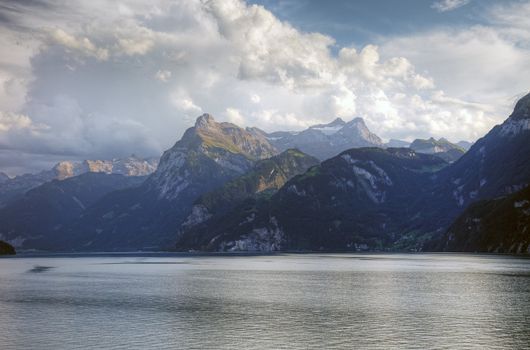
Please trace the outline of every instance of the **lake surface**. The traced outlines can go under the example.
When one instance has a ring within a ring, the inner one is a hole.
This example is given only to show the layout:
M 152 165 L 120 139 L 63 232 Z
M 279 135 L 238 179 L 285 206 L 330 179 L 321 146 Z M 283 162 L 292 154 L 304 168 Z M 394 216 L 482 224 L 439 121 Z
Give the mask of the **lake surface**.
M 530 349 L 530 259 L 486 255 L 404 254 L 307 254 L 302 255 L 246 256 L 111 255 L 107 256 L 62 256 L 0 258 L 0 349 L 348 349 Z

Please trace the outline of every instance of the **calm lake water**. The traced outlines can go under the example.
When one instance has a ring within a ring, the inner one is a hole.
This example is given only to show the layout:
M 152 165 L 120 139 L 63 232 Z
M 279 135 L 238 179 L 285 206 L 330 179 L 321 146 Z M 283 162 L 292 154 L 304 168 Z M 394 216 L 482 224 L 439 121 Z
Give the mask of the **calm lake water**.
M 530 349 L 530 259 L 477 255 L 391 255 L 309 254 L 305 255 L 246 256 L 113 255 L 109 256 L 27 257 L 0 259 L 0 349 L 347 349 Z

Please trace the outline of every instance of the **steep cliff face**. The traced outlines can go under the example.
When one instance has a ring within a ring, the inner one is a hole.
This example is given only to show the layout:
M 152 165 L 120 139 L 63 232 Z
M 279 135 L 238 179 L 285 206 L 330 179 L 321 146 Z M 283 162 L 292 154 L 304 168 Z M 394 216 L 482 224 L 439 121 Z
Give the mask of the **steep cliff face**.
M 487 200 L 470 206 L 453 224 L 449 230 L 432 249 L 471 251 L 524 252 L 528 243 L 527 223 L 524 206 L 515 209 L 515 202 L 523 203 L 528 193 L 528 186 L 530 182 L 530 93 L 518 101 L 513 112 L 505 122 L 495 127 L 484 137 L 476 142 L 466 154 L 452 166 L 441 172 L 438 190 L 446 194 L 446 200 L 456 202 L 461 211 L 476 200 L 482 199 Z
M 438 179 L 437 197 L 443 198 L 446 202 L 456 204 L 460 211 L 478 199 L 487 199 L 510 194 L 523 188 L 530 184 L 530 164 L 528 156 L 530 152 L 530 94 L 519 101 L 510 117 L 503 123 L 494 127 L 489 133 L 479 140 L 455 163 L 436 174 Z
M 174 199 L 184 190 L 195 184 L 208 186 L 208 182 L 221 183 L 228 179 L 247 172 L 257 160 L 267 158 L 277 153 L 276 149 L 261 135 L 254 134 L 231 123 L 217 123 L 211 115 L 205 114 L 198 118 L 193 128 L 188 129 L 179 141 L 162 155 L 158 169 L 149 179 L 147 184 L 152 189 L 157 192 L 160 198 Z M 204 189 L 197 189 L 200 193 Z
M 530 186 L 511 195 L 495 199 L 480 201 L 469 206 L 458 218 L 441 238 L 438 246 L 434 247 L 435 250 L 449 251 L 486 252 L 519 254 L 523 253 L 530 254 Z

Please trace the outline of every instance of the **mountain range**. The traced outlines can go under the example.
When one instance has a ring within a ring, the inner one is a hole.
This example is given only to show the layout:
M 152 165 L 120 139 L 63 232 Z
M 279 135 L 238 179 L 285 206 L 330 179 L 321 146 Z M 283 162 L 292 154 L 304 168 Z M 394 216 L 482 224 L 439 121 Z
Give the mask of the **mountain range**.
M 390 249 L 411 250 L 442 249 L 446 230 L 465 208 L 478 200 L 508 195 L 530 184 L 530 164 L 528 157 L 530 150 L 529 128 L 530 94 L 518 102 L 512 115 L 501 125 L 495 127 L 484 137 L 476 142 L 467 153 L 451 164 L 434 155 L 421 154 L 411 149 L 396 149 L 364 148 L 348 150 L 326 161 L 289 181 L 275 194 L 266 200 L 247 202 L 206 226 L 200 227 L 195 233 L 177 237 L 177 249 L 220 250 L 349 250 L 353 249 L 380 250 Z M 504 239 L 501 231 L 496 243 L 480 247 L 479 251 L 507 251 L 499 245 Z M 477 246 L 452 244 L 451 249 L 464 251 Z M 518 251 L 528 251 L 528 241 L 518 242 Z M 436 146 L 446 144 L 445 140 L 427 140 Z M 189 236 L 194 237 L 191 245 Z
M 218 122 L 209 114 L 202 115 L 174 146 L 164 152 L 159 162 L 147 160 L 86 161 L 79 163 L 60 163 L 50 171 L 13 178 L 0 177 L 0 238 L 20 249 L 75 251 L 176 250 L 241 251 L 316 250 L 322 251 L 385 250 L 528 252 L 528 226 L 525 188 L 530 184 L 530 93 L 519 101 L 509 118 L 471 146 L 469 150 L 443 139 L 416 140 L 407 147 L 391 147 L 370 131 L 360 117 L 348 122 L 338 119 L 328 124 L 315 125 L 301 132 L 280 132 L 268 133 L 256 128 L 242 128 L 230 123 Z M 506 212 L 505 221 L 495 222 L 499 211 Z M 507 219 L 514 225 L 506 225 L 507 233 L 499 229 Z M 470 228 L 468 222 L 484 222 Z
M 369 130 L 362 118 L 356 118 L 348 122 L 343 121 L 340 117 L 330 123 L 314 125 L 300 132 L 285 132 L 263 133 L 272 145 L 281 151 L 294 148 L 323 160 L 330 158 L 347 149 L 361 147 L 383 147 L 383 143 L 381 139 Z
M 158 162 L 158 158 L 153 158 L 143 159 L 131 154 L 131 157 L 108 160 L 85 160 L 81 162 L 63 161 L 56 164 L 52 169 L 43 171 L 36 174 L 26 174 L 10 178 L 5 173 L 0 173 L 0 207 L 4 206 L 10 201 L 21 196 L 28 191 L 45 183 L 55 179 L 62 180 L 89 172 L 93 172 L 111 174 L 118 174 L 126 176 L 146 176 L 153 172 L 157 168 Z

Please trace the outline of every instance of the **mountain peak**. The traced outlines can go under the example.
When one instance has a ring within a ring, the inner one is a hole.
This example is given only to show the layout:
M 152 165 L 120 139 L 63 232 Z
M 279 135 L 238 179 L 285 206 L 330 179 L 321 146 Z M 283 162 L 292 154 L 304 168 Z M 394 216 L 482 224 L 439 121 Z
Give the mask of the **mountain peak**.
M 361 117 L 356 117 L 350 121 L 345 123 L 345 129 L 355 129 L 360 131 L 369 132 L 370 132 L 363 118 Z
M 332 122 L 328 124 L 329 126 L 342 125 L 346 124 L 346 123 L 342 118 L 338 117 L 337 118 L 332 121 Z
M 530 119 L 530 93 L 528 93 L 517 102 L 515 106 L 514 110 L 510 117 L 510 118 L 519 120 L 524 119 Z
M 319 124 L 310 126 L 309 128 L 318 130 L 319 129 L 328 129 L 329 132 L 333 132 L 338 131 L 339 128 L 347 124 L 346 123 L 345 121 L 339 117 L 338 117 L 331 122 L 326 124 Z
M 520 99 L 516 104 L 514 110 L 508 119 L 501 125 L 500 130 L 500 136 L 514 136 L 518 135 L 522 132 L 528 132 L 530 129 L 530 93 Z
M 215 120 L 212 115 L 211 115 L 207 113 L 202 114 L 204 115 L 199 116 L 196 120 L 195 127 L 199 128 L 204 127 L 206 127 L 215 123 Z

